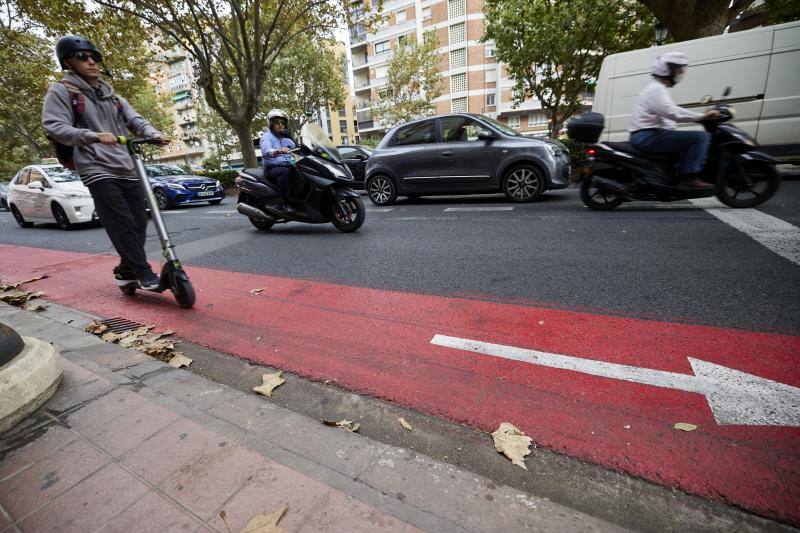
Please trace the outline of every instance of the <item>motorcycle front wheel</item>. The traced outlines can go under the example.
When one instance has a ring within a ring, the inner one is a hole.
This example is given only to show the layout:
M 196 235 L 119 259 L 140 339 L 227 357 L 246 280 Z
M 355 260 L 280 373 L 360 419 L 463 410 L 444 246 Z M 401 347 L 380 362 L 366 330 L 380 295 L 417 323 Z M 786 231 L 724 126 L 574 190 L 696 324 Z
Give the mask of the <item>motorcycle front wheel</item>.
M 595 174 L 591 174 L 586 176 L 581 185 L 581 198 L 584 204 L 588 207 L 595 210 L 611 210 L 623 203 L 624 199 L 615 193 L 607 190 L 596 183 L 593 178 Z
M 345 233 L 357 231 L 363 224 L 365 220 L 365 207 L 360 197 L 342 197 L 334 199 L 336 203 L 334 206 L 332 223 L 336 228 Z
M 736 208 L 750 208 L 761 204 L 770 199 L 778 190 L 780 183 L 780 175 L 773 164 L 763 161 L 752 160 L 746 161 L 735 159 L 730 166 L 717 193 L 717 197 L 723 204 Z

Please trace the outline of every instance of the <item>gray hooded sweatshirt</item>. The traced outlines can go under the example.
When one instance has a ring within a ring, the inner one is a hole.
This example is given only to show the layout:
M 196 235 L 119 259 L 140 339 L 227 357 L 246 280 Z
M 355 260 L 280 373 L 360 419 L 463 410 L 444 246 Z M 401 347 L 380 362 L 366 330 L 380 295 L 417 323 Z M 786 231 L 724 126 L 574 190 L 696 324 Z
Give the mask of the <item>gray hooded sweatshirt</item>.
M 95 133 L 109 132 L 119 136 L 129 136 L 128 130 L 136 137 L 150 137 L 161 135 L 152 125 L 137 113 L 123 97 L 115 94 L 113 88 L 104 81 L 100 81 L 99 95 L 90 84 L 77 75 L 69 73 L 63 78 L 82 90 L 84 97 L 84 109 L 77 127 L 73 127 L 74 121 L 70 91 L 61 83 L 53 83 L 46 94 L 42 116 L 42 125 L 46 132 L 59 143 L 74 147 L 73 156 L 77 171 L 82 180 L 87 186 L 100 179 L 111 178 L 136 179 L 132 160 L 125 146 L 100 144 Z M 114 96 L 119 100 L 122 110 L 118 110 Z

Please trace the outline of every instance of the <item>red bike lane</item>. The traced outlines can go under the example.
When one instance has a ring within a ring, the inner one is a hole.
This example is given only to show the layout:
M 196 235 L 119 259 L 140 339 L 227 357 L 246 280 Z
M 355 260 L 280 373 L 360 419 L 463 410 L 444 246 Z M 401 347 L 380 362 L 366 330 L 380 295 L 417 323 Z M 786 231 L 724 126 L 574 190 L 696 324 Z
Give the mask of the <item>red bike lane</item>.
M 124 297 L 111 283 L 112 257 L 0 245 L 0 276 L 5 282 L 47 273 L 49 278 L 30 284 L 50 300 L 108 318 L 122 317 L 175 330 L 183 338 L 243 358 L 273 366 L 316 380 L 329 380 L 346 389 L 393 401 L 416 410 L 491 432 L 504 420 L 521 428 L 537 445 L 706 498 L 729 503 L 774 519 L 800 524 L 800 368 L 800 337 L 628 318 L 520 305 L 390 291 L 191 267 L 187 269 L 199 296 L 194 310 L 180 310 L 169 293 Z M 677 422 L 696 424 L 698 429 L 685 433 L 674 428 Z

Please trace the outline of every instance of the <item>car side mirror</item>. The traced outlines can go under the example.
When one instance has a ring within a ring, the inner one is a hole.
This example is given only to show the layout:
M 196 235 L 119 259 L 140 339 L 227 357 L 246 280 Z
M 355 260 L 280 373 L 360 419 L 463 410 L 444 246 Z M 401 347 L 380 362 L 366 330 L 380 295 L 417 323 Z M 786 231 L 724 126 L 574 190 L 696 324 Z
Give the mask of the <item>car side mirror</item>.
M 36 180 L 28 183 L 28 187 L 32 189 L 35 189 L 44 190 L 44 186 L 41 181 Z
M 707 95 L 703 96 L 700 102 L 703 104 L 707 104 L 711 102 L 713 99 L 711 95 Z
M 366 160 L 366 156 L 360 153 L 354 153 L 350 158 L 350 159 L 358 161 L 364 161 Z
M 479 131 L 477 136 L 478 140 L 489 141 L 495 139 L 495 135 L 491 132 L 487 130 L 482 130 L 480 131 Z

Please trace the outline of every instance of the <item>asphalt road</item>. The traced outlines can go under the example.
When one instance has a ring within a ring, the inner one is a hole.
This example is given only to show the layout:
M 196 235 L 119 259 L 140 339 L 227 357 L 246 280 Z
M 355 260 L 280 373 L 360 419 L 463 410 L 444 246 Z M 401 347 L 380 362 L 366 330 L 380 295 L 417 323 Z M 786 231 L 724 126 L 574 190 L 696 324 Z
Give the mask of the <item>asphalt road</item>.
M 608 314 L 765 331 L 800 333 L 800 267 L 700 208 L 690 204 L 629 204 L 611 212 L 594 212 L 582 206 L 575 189 L 547 193 L 535 204 L 514 205 L 504 202 L 502 196 L 428 198 L 412 201 L 403 199 L 391 208 L 376 208 L 367 201 L 368 215 L 364 228 L 356 234 L 342 234 L 330 225 L 278 225 L 268 232 L 255 230 L 244 217 L 234 212 L 235 200 L 229 197 L 219 206 L 200 205 L 166 212 L 165 216 L 180 257 L 188 264 L 240 272 L 266 274 L 374 288 L 481 299 Z M 0 242 L 78 252 L 109 253 L 113 251 L 102 228 L 89 226 L 65 232 L 44 224 L 33 229 L 19 229 L 8 212 L 0 212 Z M 758 210 L 800 227 L 800 180 L 786 181 L 776 197 Z M 153 232 L 147 246 L 153 260 L 160 255 Z

